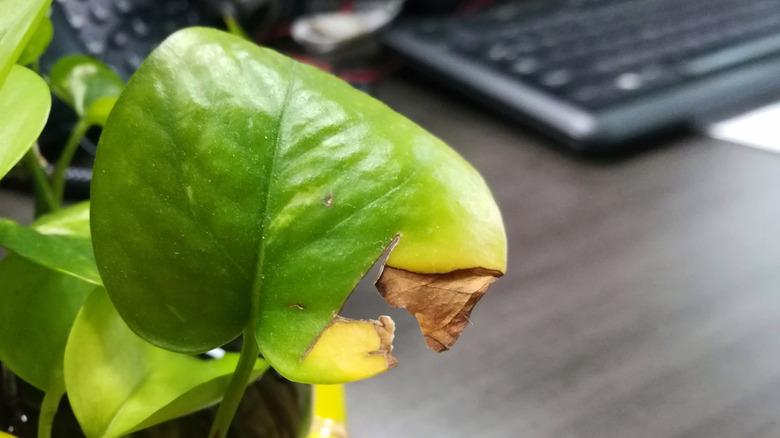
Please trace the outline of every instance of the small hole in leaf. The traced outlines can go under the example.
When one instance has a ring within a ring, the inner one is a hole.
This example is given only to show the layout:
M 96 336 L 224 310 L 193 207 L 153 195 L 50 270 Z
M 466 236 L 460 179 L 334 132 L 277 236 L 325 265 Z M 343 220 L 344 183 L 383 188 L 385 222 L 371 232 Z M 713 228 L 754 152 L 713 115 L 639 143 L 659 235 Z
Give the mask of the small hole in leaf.
M 377 319 L 379 315 L 389 315 L 396 324 L 396 329 L 400 326 L 405 327 L 402 337 L 411 339 L 412 346 L 418 341 L 419 333 L 407 328 L 416 328 L 416 320 L 404 310 L 389 306 L 386 302 L 378 293 L 374 284 L 379 277 L 382 267 L 385 263 L 392 249 L 402 236 L 398 235 L 377 259 L 372 266 L 363 276 L 338 313 L 342 317 L 353 319 Z M 396 339 L 394 343 L 398 343 L 398 330 L 396 330 Z

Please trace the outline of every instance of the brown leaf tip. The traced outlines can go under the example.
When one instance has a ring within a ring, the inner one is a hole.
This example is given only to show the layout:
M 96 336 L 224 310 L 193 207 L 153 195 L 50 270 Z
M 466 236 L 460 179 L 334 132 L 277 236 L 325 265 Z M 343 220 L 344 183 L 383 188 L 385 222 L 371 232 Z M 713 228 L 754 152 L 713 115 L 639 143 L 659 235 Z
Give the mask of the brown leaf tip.
M 388 266 L 385 266 L 376 284 L 379 293 L 391 306 L 402 308 L 406 308 L 408 312 L 416 317 L 428 347 L 438 352 L 448 350 L 456 341 L 468 323 L 470 315 L 475 305 L 495 280 L 502 275 L 500 272 L 481 268 L 462 269 L 446 273 L 434 274 L 422 274 Z

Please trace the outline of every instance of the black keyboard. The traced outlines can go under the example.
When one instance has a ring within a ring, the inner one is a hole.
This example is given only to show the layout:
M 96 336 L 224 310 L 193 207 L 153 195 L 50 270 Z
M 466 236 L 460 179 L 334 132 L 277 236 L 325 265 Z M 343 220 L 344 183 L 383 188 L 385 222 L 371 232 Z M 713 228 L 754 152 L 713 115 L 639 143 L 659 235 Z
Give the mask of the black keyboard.
M 126 81 L 150 52 L 169 34 L 185 26 L 220 24 L 219 18 L 210 13 L 203 5 L 205 0 L 90 0 L 54 0 L 50 13 L 56 34 L 40 61 L 42 72 L 47 73 L 58 59 L 69 54 L 87 54 L 104 62 Z M 96 147 L 98 132 L 93 129 L 80 143 L 80 149 L 66 175 L 65 195 L 72 199 L 86 199 L 89 195 L 92 172 L 91 168 Z M 48 123 L 39 140 L 39 145 L 44 155 L 52 162 L 60 154 L 64 139 L 69 135 L 75 122 L 73 111 L 55 98 Z M 25 181 L 16 181 L 22 186 Z
M 166 36 L 183 27 L 195 25 L 211 25 L 220 23 L 200 9 L 196 0 L 167 0 L 163 2 L 155 0 L 56 0 L 52 8 L 52 18 L 57 34 L 42 61 L 44 69 L 49 68 L 61 55 L 69 53 L 81 53 L 96 57 L 110 66 L 124 79 L 128 79 L 146 57 Z
M 780 0 L 525 0 L 499 3 L 468 15 L 403 20 L 384 34 L 385 43 L 408 59 L 500 109 L 558 136 L 577 149 L 588 151 L 614 150 L 637 138 L 671 128 L 689 125 L 724 109 L 780 92 Z

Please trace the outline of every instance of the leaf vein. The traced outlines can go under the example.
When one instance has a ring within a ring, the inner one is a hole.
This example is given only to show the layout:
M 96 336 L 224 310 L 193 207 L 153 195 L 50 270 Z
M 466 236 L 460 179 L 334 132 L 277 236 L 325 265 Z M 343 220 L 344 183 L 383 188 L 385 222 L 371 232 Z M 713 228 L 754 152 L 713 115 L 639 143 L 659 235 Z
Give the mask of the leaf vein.
M 272 185 L 274 178 L 275 167 L 280 145 L 283 124 L 293 92 L 293 86 L 295 81 L 296 67 L 297 63 L 290 58 L 290 68 L 287 85 L 281 106 L 270 158 L 268 164 L 266 178 L 266 195 L 262 205 L 259 211 L 261 223 L 260 228 L 261 237 L 265 234 L 267 228 L 269 223 L 268 214 L 268 206 L 271 199 Z M 263 275 L 263 271 L 266 245 L 262 237 L 256 263 L 255 275 L 253 280 L 250 313 L 251 317 L 250 322 L 253 332 L 257 324 L 259 315 L 259 298 Z
M 301 251 L 318 242 L 328 237 L 333 232 L 347 223 L 360 213 L 363 213 L 372 208 L 377 204 L 398 191 L 413 180 L 415 176 L 419 173 L 421 166 L 413 171 L 401 182 L 367 204 L 358 208 L 342 219 L 331 227 L 320 236 L 297 249 L 296 252 Z
M 225 247 L 208 227 L 200 227 L 199 230 L 215 247 L 219 249 L 228 261 L 238 270 L 247 277 L 250 275 L 241 264 L 236 261 Z M 151 125 L 156 125 L 160 134 L 168 137 L 169 141 L 176 144 L 177 142 L 172 133 L 167 129 L 162 121 L 154 117 L 148 117 L 148 120 Z M 183 182 L 179 186 L 183 192 L 185 188 L 183 181 L 186 180 L 181 167 L 176 167 L 179 176 L 178 180 Z M 183 155 L 183 151 L 179 148 L 173 148 L 179 163 L 184 162 L 186 157 Z M 189 217 L 194 220 L 196 216 L 192 208 L 192 204 L 186 203 Z
M 149 379 L 154 371 L 148 368 L 142 377 L 134 386 L 128 394 L 122 401 L 119 408 L 113 416 L 111 420 L 105 430 L 103 431 L 102 436 L 105 436 L 113 428 L 114 424 L 118 419 L 121 415 L 124 410 L 127 406 L 128 401 L 132 399 Z

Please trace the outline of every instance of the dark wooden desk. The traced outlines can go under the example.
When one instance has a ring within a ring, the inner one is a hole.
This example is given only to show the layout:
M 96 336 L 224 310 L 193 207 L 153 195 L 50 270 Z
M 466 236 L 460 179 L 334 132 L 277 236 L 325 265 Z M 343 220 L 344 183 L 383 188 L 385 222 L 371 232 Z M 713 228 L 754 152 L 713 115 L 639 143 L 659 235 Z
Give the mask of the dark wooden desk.
M 451 99 L 414 82 L 398 81 L 383 85 L 379 97 L 449 143 L 483 173 L 503 211 L 510 246 L 508 274 L 496 283 L 473 313 L 472 323 L 452 350 L 440 355 L 427 351 L 412 316 L 389 310 L 369 287 L 361 287 L 349 301 L 351 312 L 366 317 L 389 313 L 398 324 L 395 353 L 400 367 L 379 377 L 348 385 L 351 432 L 354 438 L 493 438 L 780 437 L 780 156 L 701 138 L 681 139 L 674 144 L 621 161 L 596 163 L 573 159 L 545 147 L 542 140 L 463 101 Z
M 346 310 L 352 316 L 392 315 L 398 325 L 395 352 L 400 367 L 379 377 L 348 385 L 352 438 L 493 438 L 780 437 L 780 156 L 695 137 L 621 161 L 604 163 L 577 160 L 549 149 L 541 140 L 460 100 L 453 100 L 410 81 L 396 80 L 382 86 L 379 97 L 458 149 L 487 178 L 504 213 L 510 245 L 509 271 L 486 296 L 472 315 L 472 324 L 452 351 L 439 355 L 427 350 L 411 315 L 387 307 L 366 281 L 352 296 Z M 0 193 L 0 214 L 23 219 L 14 196 Z

